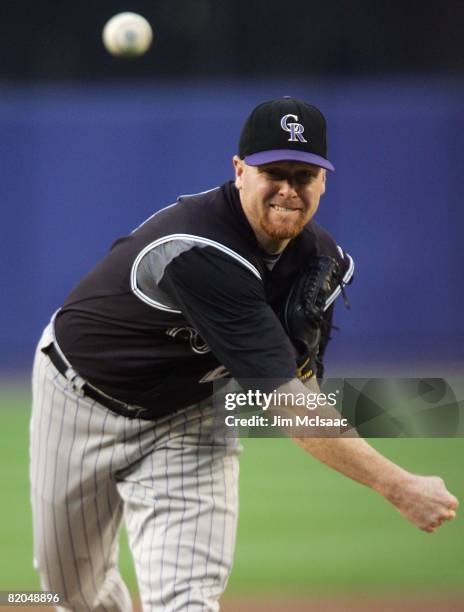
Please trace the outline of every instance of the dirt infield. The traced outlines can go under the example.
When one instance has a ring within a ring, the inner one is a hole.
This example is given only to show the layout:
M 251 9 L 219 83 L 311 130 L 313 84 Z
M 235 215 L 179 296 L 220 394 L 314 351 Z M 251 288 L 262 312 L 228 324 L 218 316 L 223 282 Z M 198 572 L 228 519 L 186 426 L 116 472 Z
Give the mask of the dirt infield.
M 229 599 L 224 601 L 221 606 L 221 612 L 464 612 L 464 598 L 429 598 L 385 598 L 381 599 L 371 598 L 361 599 L 352 597 L 346 598 L 340 598 L 306 599 L 294 600 L 278 598 L 274 598 L 267 600 L 263 598 L 257 599 L 251 598 Z M 33 606 L 34 612 L 50 612 L 51 607 Z M 31 612 L 31 607 L 14 606 L 15 612 Z M 11 606 L 0 606 L 0 610 L 12 610 Z M 140 612 L 140 607 L 136 605 L 135 610 Z
M 331 599 L 318 599 L 290 600 L 274 599 L 266 601 L 262 599 L 256 600 L 248 599 L 229 601 L 224 601 L 221 607 L 221 612 L 464 612 L 464 599 L 420 599 L 412 598 L 407 600 L 403 599 L 375 599 L 337 598 Z

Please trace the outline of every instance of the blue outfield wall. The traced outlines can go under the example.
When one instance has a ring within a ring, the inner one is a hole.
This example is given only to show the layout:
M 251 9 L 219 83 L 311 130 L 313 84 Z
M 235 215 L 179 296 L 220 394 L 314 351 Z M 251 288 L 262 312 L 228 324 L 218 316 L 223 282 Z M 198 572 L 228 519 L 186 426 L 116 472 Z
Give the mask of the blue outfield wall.
M 178 194 L 202 191 L 232 178 L 231 156 L 235 152 L 240 128 L 250 109 L 262 100 L 288 94 L 304 98 L 321 107 L 328 118 L 330 158 L 336 166 L 317 217 L 356 260 L 356 279 L 349 292 L 352 308 L 349 313 L 339 307 L 336 319 L 343 331 L 335 337 L 330 353 L 333 359 L 349 362 L 421 361 L 439 363 L 464 361 L 463 274 L 464 81 L 435 78 L 424 81 L 411 79 L 307 80 L 268 82 L 213 81 L 181 84 L 159 83 L 49 86 L 0 84 L 0 193 L 2 213 L 1 276 L 0 369 L 29 367 L 40 330 L 74 284 L 110 246 L 115 238 L 128 232 L 156 210 L 174 201 Z

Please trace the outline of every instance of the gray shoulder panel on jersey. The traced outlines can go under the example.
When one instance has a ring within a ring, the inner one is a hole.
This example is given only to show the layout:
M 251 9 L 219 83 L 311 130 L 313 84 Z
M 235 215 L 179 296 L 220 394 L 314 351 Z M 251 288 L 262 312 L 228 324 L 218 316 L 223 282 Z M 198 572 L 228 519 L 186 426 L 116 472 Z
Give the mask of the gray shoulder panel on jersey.
M 149 305 L 160 310 L 180 314 L 181 312 L 167 295 L 157 286 L 164 274 L 165 269 L 174 258 L 195 247 L 213 247 L 226 254 L 246 268 L 260 280 L 263 280 L 257 268 L 242 256 L 224 245 L 204 237 L 187 234 L 173 234 L 161 238 L 147 245 L 137 256 L 131 269 L 131 289 L 138 298 Z

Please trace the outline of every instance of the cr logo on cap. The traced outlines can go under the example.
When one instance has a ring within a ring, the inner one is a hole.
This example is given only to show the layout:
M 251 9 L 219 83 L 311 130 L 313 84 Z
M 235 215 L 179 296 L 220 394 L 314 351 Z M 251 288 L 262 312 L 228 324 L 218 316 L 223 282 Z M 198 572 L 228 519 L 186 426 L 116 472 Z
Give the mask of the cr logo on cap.
M 307 142 L 303 135 L 304 130 L 304 126 L 298 122 L 298 116 L 292 114 L 288 114 L 283 116 L 281 120 L 281 128 L 286 131 L 290 133 L 289 142 L 295 142 L 298 140 L 301 142 Z M 296 122 L 288 123 L 288 118 L 294 119 Z

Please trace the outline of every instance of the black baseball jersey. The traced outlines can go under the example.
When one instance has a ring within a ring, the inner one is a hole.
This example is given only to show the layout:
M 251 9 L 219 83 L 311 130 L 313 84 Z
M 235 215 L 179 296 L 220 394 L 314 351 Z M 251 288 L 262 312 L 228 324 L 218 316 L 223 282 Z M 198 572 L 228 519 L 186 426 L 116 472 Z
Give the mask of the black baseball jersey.
M 353 271 L 353 261 L 313 219 L 298 237 L 292 240 L 277 259 L 262 251 L 242 209 L 238 193 L 233 183 L 229 182 L 222 186 L 199 194 L 180 197 L 176 203 L 157 212 L 131 234 L 116 241 L 109 252 L 73 290 L 56 316 L 55 331 L 59 346 L 76 371 L 92 384 L 116 399 L 153 410 L 155 417 L 157 408 L 177 410 L 211 396 L 213 381 L 227 373 L 236 379 L 293 379 L 296 374 L 295 352 L 276 314 L 297 274 L 309 259 L 319 254 L 330 254 L 340 262 L 344 282 L 350 281 Z M 328 301 L 333 302 L 340 291 L 338 287 Z

